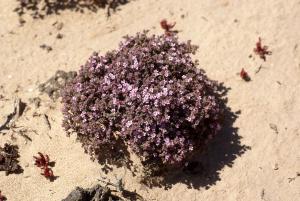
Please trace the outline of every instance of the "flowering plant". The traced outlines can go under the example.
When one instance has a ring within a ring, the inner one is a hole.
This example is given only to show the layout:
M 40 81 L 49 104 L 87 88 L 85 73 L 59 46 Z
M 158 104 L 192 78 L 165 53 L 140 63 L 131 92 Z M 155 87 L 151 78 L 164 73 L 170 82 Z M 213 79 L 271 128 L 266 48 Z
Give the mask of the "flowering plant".
M 191 45 L 190 40 L 186 43 L 180 43 L 175 35 L 148 36 L 146 31 L 133 36 L 126 36 L 124 41 L 120 43 L 119 48 L 109 52 L 102 56 L 94 53 L 80 70 L 76 78 L 65 87 L 62 96 L 64 118 L 63 123 L 64 128 L 68 131 L 72 130 L 77 132 L 79 138 L 88 152 L 97 155 L 102 145 L 116 150 L 116 140 L 121 139 L 137 154 L 141 157 L 142 161 L 156 161 L 167 165 L 181 164 L 194 152 L 201 149 L 220 129 L 220 122 L 222 111 L 217 93 L 218 84 L 208 79 L 203 70 L 196 68 L 198 62 L 193 62 L 190 55 L 195 53 L 197 47 Z

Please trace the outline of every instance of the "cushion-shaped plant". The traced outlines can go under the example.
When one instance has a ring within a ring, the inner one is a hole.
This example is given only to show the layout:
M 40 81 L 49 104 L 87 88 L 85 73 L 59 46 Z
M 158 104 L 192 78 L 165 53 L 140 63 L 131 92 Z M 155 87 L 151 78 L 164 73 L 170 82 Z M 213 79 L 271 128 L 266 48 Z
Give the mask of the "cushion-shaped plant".
M 63 125 L 67 131 L 75 131 L 86 150 L 94 155 L 101 152 L 101 147 L 116 149 L 116 140 L 120 139 L 134 151 L 144 161 L 154 161 L 168 165 L 179 164 L 183 162 L 197 150 L 201 150 L 207 143 L 220 129 L 220 121 L 222 114 L 221 104 L 217 92 L 218 83 L 208 79 L 203 70 L 196 68 L 198 62 L 193 62 L 191 55 L 198 48 L 188 43 L 180 43 L 175 35 L 168 36 L 164 35 L 158 36 L 148 36 L 146 31 L 133 36 L 127 36 L 120 44 L 118 49 L 109 52 L 102 56 L 94 53 L 79 72 L 76 78 L 65 87 L 62 96 L 64 120 Z

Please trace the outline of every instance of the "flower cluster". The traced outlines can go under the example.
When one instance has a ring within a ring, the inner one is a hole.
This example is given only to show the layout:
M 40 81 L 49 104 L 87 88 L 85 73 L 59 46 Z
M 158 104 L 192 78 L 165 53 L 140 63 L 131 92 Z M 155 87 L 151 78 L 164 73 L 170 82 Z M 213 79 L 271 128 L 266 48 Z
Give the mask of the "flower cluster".
M 107 53 L 103 56 L 94 53 L 80 70 L 78 76 L 65 87 L 62 96 L 64 120 L 63 125 L 67 131 L 73 130 L 77 132 L 80 139 L 88 152 L 93 153 L 100 148 L 102 144 L 115 149 L 116 139 L 121 139 L 144 161 L 158 161 L 165 164 L 178 164 L 183 162 L 194 152 L 201 149 L 220 129 L 220 122 L 222 111 L 217 93 L 218 84 L 208 79 L 203 70 L 196 68 L 197 63 L 193 62 L 191 55 L 198 48 L 188 43 L 180 43 L 175 35 L 169 36 L 165 35 L 159 36 L 148 36 L 146 31 L 133 36 L 127 36 L 120 44 L 118 49 Z

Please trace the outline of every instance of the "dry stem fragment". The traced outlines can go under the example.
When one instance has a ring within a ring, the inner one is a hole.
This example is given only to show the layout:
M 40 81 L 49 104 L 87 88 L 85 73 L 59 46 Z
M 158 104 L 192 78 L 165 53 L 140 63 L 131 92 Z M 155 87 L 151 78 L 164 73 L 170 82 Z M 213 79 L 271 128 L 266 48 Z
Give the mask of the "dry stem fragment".
M 13 109 L 14 107 L 14 111 L 7 115 L 6 120 L 4 123 L 0 124 L 0 131 L 3 130 L 9 130 L 10 128 L 13 124 L 22 114 L 26 106 L 26 104 L 22 102 L 20 98 L 16 98 L 14 102 Z

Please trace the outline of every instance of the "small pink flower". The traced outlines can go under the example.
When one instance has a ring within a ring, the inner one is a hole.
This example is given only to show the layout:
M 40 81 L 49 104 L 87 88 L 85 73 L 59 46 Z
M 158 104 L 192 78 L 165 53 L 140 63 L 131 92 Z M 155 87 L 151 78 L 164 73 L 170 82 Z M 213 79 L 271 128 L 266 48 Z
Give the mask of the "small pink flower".
M 127 122 L 126 125 L 127 128 L 131 126 L 133 122 L 131 120 Z

